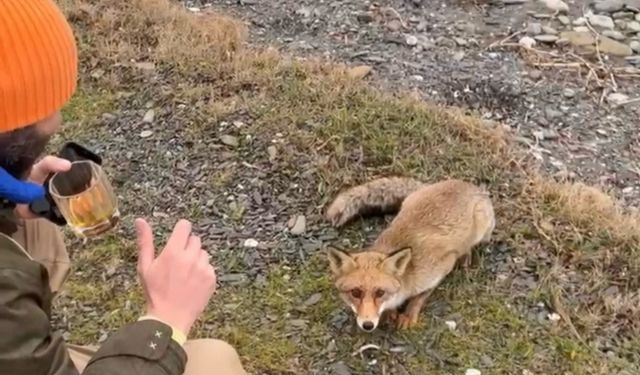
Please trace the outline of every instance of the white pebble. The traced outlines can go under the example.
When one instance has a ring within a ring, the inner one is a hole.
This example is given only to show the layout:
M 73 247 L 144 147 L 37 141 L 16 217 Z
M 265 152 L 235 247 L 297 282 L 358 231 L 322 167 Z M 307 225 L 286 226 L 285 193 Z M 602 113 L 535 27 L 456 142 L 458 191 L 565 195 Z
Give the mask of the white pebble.
M 466 370 L 465 375 L 482 375 L 481 371 L 477 369 L 471 368 Z
M 257 240 L 251 238 L 244 241 L 244 247 L 249 248 L 254 248 L 258 247 L 259 243 Z
M 518 43 L 520 43 L 518 44 L 527 48 L 532 48 L 536 43 L 535 39 L 531 38 L 532 37 L 525 36 L 520 39 Z
M 141 132 L 140 135 L 141 138 L 147 138 L 153 135 L 153 131 L 149 130 L 145 130 Z
M 555 313 L 551 313 L 547 316 L 550 321 L 555 322 L 559 321 L 561 318 L 561 316 L 559 314 Z
M 454 330 L 457 328 L 457 323 L 454 321 L 445 321 L 445 323 L 449 329 L 453 331 Z

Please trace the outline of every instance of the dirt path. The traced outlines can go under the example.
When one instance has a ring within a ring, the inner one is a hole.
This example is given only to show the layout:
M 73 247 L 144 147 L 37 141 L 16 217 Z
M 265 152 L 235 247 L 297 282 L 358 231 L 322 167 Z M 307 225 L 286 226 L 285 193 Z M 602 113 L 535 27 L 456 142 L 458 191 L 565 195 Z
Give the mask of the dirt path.
M 516 32 L 522 32 L 508 41 L 515 45 L 522 36 L 554 40 L 560 32 L 587 27 L 579 19 L 590 9 L 584 1 L 569 2 L 570 13 L 557 19 L 549 17 L 553 12 L 540 2 L 527 0 L 478 2 L 460 0 L 448 1 L 395 0 L 380 2 L 377 8 L 373 2 L 356 0 L 334 2 L 309 0 L 219 1 L 202 0 L 186 2 L 194 10 L 211 6 L 231 13 L 247 21 L 251 28 L 251 41 L 277 45 L 297 55 L 320 55 L 351 64 L 363 64 L 373 67 L 372 79 L 383 87 L 412 90 L 429 101 L 473 109 L 485 118 L 506 123 L 519 132 L 521 143 L 543 162 L 543 168 L 558 179 L 576 179 L 611 189 L 631 207 L 640 204 L 640 101 L 615 108 L 607 100 L 614 91 L 632 99 L 640 97 L 640 74 L 633 78 L 623 78 L 621 73 L 615 75 L 615 83 L 605 77 L 601 80 L 602 88 L 587 79 L 588 68 L 535 67 L 526 63 L 514 47 L 487 49 L 491 44 L 504 40 Z M 640 33 L 626 25 L 635 27 L 633 10 L 625 10 L 623 1 L 608 1 L 614 4 L 601 13 L 615 19 L 615 31 L 625 35 L 621 43 L 638 48 Z M 558 63 L 572 63 L 580 60 L 565 56 L 573 47 L 538 41 L 534 49 L 565 55 Z M 640 55 L 626 59 L 612 55 L 606 66 L 638 69 Z M 529 55 L 530 62 L 546 55 Z M 638 5 L 629 0 L 626 5 L 631 9 Z

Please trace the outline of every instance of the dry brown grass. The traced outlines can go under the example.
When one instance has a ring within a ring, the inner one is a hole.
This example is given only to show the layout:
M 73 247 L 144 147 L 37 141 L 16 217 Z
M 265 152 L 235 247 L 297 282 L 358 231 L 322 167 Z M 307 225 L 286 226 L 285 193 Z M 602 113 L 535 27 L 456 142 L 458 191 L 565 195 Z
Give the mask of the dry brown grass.
M 506 306 L 517 300 L 493 282 L 492 275 L 479 277 L 476 284 L 460 280 L 445 292 L 455 306 L 481 314 L 490 311 L 491 315 L 477 319 L 475 336 L 444 340 L 447 347 L 486 348 L 486 334 L 497 335 L 504 347 L 487 348 L 501 358 L 502 374 L 521 369 L 513 360 L 511 351 L 522 352 L 522 357 L 539 366 L 541 373 L 561 368 L 584 374 L 607 373 L 612 367 L 590 348 L 600 335 L 614 341 L 630 362 L 640 359 L 633 347 L 640 336 L 640 294 L 640 220 L 636 214 L 625 212 L 613 198 L 596 188 L 579 183 L 557 183 L 542 176 L 527 165 L 526 157 L 514 148 L 504 128 L 466 115 L 459 109 L 436 107 L 406 95 L 390 96 L 348 76 L 346 66 L 316 59 L 303 61 L 282 55 L 273 49 L 253 49 L 245 45 L 246 29 L 240 22 L 212 12 L 193 14 L 166 0 L 65 0 L 61 1 L 77 32 L 82 52 L 83 90 L 91 92 L 107 88 L 123 99 L 118 105 L 127 107 L 136 95 L 170 93 L 165 104 L 188 103 L 191 117 L 181 118 L 197 138 L 211 133 L 211 125 L 237 112 L 249 113 L 253 119 L 253 135 L 285 133 L 292 149 L 290 155 L 300 155 L 318 171 L 317 186 L 318 207 L 340 189 L 376 175 L 408 173 L 426 179 L 461 177 L 489 185 L 494 194 L 501 223 L 497 240 L 511 244 L 523 258 L 540 255 L 552 265 L 537 264 L 541 296 L 557 308 L 566 310 L 564 327 L 575 326 L 577 334 L 560 331 L 536 331 Z M 286 361 L 297 349 L 310 356 L 324 348 L 311 345 L 307 348 L 292 348 L 280 334 L 284 324 L 244 331 L 241 327 L 262 311 L 245 311 L 233 327 L 223 327 L 228 339 L 250 347 L 254 333 L 261 344 L 255 348 L 241 347 L 244 356 L 254 369 L 291 366 Z M 296 290 L 275 302 L 260 298 L 261 291 L 241 290 L 226 297 L 253 306 L 264 302 L 266 309 L 287 310 L 301 295 Z M 530 340 L 518 334 L 528 327 L 555 348 L 548 358 L 531 358 Z M 329 282 L 303 279 L 310 289 L 330 290 Z M 275 271 L 272 294 L 280 296 L 281 275 Z M 481 294 L 481 311 L 464 303 Z M 155 63 L 151 75 L 137 64 L 141 62 Z M 433 368 L 422 359 L 416 366 L 421 370 Z M 270 344 L 271 337 L 279 337 L 282 348 Z M 329 310 L 321 310 L 313 318 L 324 319 Z M 324 324 L 315 340 L 328 335 Z M 105 72 L 99 79 L 90 78 L 97 69 Z M 474 361 L 473 353 L 460 353 L 465 360 Z M 223 189 L 227 182 L 223 178 L 215 188 Z M 512 331 L 502 332 L 506 321 Z M 306 273 L 302 264 L 294 272 Z M 300 168 L 294 160 L 289 168 Z

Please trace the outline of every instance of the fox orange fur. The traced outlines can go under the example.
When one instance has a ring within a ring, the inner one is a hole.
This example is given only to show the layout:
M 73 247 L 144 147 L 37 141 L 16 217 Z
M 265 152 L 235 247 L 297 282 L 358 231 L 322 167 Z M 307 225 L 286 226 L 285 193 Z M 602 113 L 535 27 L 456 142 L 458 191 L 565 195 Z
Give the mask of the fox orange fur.
M 335 277 L 335 285 L 345 303 L 349 305 L 357 316 L 358 327 L 366 331 L 372 331 L 376 329 L 384 312 L 388 312 L 399 328 L 409 328 L 417 324 L 420 312 L 429 295 L 453 269 L 458 261 L 468 266 L 472 249 L 478 244 L 489 241 L 495 226 L 494 210 L 487 191 L 470 183 L 454 179 L 428 184 L 407 178 L 394 177 L 377 179 L 363 185 L 354 187 L 338 195 L 326 212 L 326 218 L 336 226 L 341 226 L 356 217 L 374 212 L 390 213 L 399 210 L 391 223 L 368 248 L 352 253 L 332 248 L 328 252 L 330 266 Z

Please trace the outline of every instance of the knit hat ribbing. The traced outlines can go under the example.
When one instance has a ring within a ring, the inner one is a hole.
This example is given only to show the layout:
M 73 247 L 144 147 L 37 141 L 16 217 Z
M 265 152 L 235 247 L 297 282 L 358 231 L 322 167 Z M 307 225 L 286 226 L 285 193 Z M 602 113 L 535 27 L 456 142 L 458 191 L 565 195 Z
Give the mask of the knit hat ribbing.
M 61 108 L 73 94 L 76 88 L 77 74 L 77 51 L 73 33 L 64 16 L 53 0 L 0 0 L 0 132 L 6 132 L 27 126 L 46 118 Z

